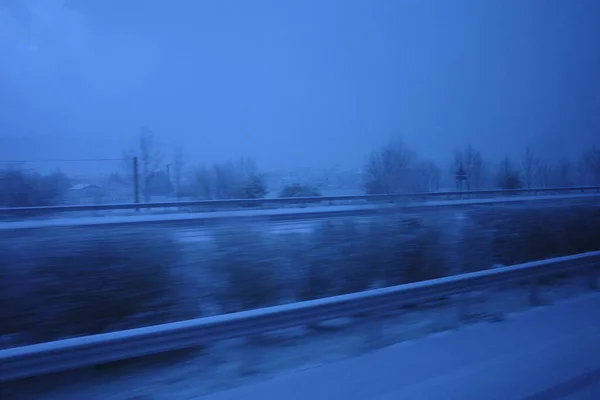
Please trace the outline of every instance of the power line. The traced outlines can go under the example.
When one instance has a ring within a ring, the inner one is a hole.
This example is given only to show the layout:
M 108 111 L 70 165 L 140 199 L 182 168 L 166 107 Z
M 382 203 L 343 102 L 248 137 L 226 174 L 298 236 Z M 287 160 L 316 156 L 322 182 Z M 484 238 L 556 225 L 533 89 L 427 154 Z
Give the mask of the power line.
M 0 160 L 0 163 L 13 163 L 17 164 L 20 163 L 39 163 L 62 162 L 93 162 L 118 161 L 122 161 L 126 158 L 99 158 L 97 159 L 60 159 L 38 160 Z

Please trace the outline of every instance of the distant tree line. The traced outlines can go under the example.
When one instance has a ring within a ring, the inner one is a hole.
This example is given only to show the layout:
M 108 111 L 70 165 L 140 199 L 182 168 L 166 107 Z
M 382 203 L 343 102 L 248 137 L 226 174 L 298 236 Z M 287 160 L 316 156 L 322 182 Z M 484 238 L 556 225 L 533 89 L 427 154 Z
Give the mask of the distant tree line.
M 575 164 L 566 157 L 550 161 L 541 159 L 532 148 L 526 147 L 520 160 L 506 155 L 498 164 L 486 162 L 480 152 L 471 145 L 455 149 L 447 169 L 432 160 L 421 157 L 402 140 L 397 138 L 370 152 L 363 166 L 363 183 L 366 194 L 384 194 L 439 191 L 443 186 L 465 190 L 479 190 L 487 188 L 515 189 L 524 188 L 567 187 L 575 185 L 600 185 L 600 149 L 594 147 L 586 150 Z M 140 200 L 146 202 L 157 196 L 163 196 L 212 200 L 217 199 L 252 199 L 265 197 L 268 192 L 266 173 L 261 172 L 253 158 L 241 158 L 228 161 L 187 165 L 181 149 L 176 149 L 171 156 L 165 153 L 152 130 L 144 126 L 140 132 L 135 146 L 122 152 L 123 166 L 109 177 L 109 182 L 129 188 L 137 183 Z M 0 170 L 0 207 L 37 206 L 60 204 L 66 201 L 70 184 L 68 177 L 61 172 L 45 175 L 15 167 Z M 304 183 L 290 183 L 279 191 L 279 197 L 306 197 L 321 196 L 321 191 L 315 186 Z M 456 171 L 464 171 L 465 181 L 455 181 Z M 134 169 L 134 158 L 137 162 Z
M 0 171 L 0 207 L 23 207 L 46 206 L 61 204 L 66 198 L 70 185 L 69 179 L 65 174 L 58 172 L 45 175 L 19 167 L 10 167 Z
M 267 190 L 265 175 L 260 172 L 254 160 L 249 158 L 210 164 L 205 163 L 187 168 L 181 149 L 176 149 L 171 158 L 162 152 L 153 131 L 148 128 L 142 128 L 136 146 L 123 152 L 124 163 L 121 171 L 112 175 L 111 180 L 126 186 L 138 185 L 140 195 L 144 201 L 151 201 L 153 196 L 174 196 L 180 199 L 184 197 L 210 200 L 240 198 L 245 199 L 265 197 Z M 137 158 L 137 177 L 134 171 L 133 160 Z
M 170 158 L 161 151 L 154 134 L 149 128 L 142 128 L 136 146 L 123 152 L 124 165 L 120 173 L 113 174 L 112 180 L 128 186 L 134 184 L 134 178 L 132 161 L 135 156 L 138 161 L 138 182 L 140 194 L 145 201 L 150 201 L 153 196 L 174 196 L 178 199 L 191 198 L 206 200 L 229 199 L 247 199 L 264 198 L 268 191 L 266 174 L 260 170 L 254 159 L 248 157 L 213 163 L 204 163 L 188 166 L 185 160 L 181 149 L 176 149 Z M 316 188 L 306 184 L 291 184 L 284 187 L 279 194 L 280 197 L 299 197 L 320 196 L 321 194 Z
M 279 197 L 283 198 L 304 197 L 317 197 L 322 195 L 318 189 L 306 184 L 294 183 L 293 184 L 289 184 L 284 187 L 279 193 Z
M 454 180 L 457 171 L 464 171 L 467 179 L 455 183 L 457 189 L 472 190 L 479 190 L 487 188 L 514 189 L 526 188 L 567 187 L 578 185 L 600 185 L 600 150 L 594 147 L 583 152 L 578 163 L 574 164 L 565 156 L 553 162 L 543 161 L 529 146 L 525 150 L 520 163 L 506 155 L 497 165 L 491 165 L 485 162 L 480 152 L 471 146 L 462 149 L 456 149 L 449 170 L 450 181 Z M 371 152 L 365 163 L 363 171 L 365 190 L 367 194 L 385 194 L 409 192 L 438 191 L 442 177 L 441 169 L 434 161 L 420 159 L 401 139 L 395 139 Z

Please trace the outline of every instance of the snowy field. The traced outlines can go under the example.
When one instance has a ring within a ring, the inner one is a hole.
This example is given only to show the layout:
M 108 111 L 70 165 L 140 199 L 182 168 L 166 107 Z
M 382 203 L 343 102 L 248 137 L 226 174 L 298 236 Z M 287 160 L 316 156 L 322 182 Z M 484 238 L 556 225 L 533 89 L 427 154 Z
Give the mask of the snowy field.
M 373 349 L 367 345 L 371 327 L 360 320 L 347 319 L 327 322 L 312 328 L 294 329 L 265 335 L 250 342 L 243 340 L 234 340 L 204 349 L 198 349 L 168 356 L 155 356 L 101 368 L 66 373 L 44 378 L 38 378 L 4 387 L 3 399 L 12 400 L 38 399 L 43 400 L 190 400 L 212 393 L 242 385 L 265 380 L 288 372 L 333 362 L 360 355 Z M 408 308 L 389 313 L 383 320 L 380 347 L 417 339 L 438 332 L 457 329 L 461 325 L 457 318 L 457 307 L 450 301 L 413 308 Z M 472 303 L 468 323 L 500 323 L 513 314 L 527 310 L 530 306 L 528 300 L 529 291 L 526 285 L 474 293 L 470 296 Z M 542 287 L 542 297 L 545 304 L 550 304 L 585 294 L 585 277 L 576 275 L 556 279 Z

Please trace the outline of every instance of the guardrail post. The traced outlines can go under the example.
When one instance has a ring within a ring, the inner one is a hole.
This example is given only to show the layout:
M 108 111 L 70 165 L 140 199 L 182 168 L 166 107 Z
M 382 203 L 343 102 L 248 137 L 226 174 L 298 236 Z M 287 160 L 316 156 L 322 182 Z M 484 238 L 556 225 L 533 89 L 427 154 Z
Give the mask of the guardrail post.
M 531 280 L 529 296 L 529 301 L 532 306 L 537 306 L 541 305 L 540 288 L 539 283 L 537 279 Z
M 134 202 L 136 205 L 139 204 L 139 171 L 138 157 L 133 157 L 132 161 L 133 163 L 133 184 L 134 198 Z M 136 207 L 135 209 L 136 211 L 140 211 L 140 209 Z

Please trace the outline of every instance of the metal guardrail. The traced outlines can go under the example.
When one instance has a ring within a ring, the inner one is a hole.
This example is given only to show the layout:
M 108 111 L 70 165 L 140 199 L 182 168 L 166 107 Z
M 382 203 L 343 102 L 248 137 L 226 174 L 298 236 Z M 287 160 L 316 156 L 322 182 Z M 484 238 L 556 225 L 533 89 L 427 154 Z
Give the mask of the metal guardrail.
M 591 287 L 597 288 L 597 275 L 596 266 L 600 264 L 600 251 L 591 252 L 527 263 L 498 269 L 482 271 L 351 294 L 260 309 L 141 328 L 56 341 L 8 349 L 0 351 L 0 383 L 19 379 L 122 360 L 163 352 L 183 349 L 238 337 L 251 336 L 267 332 L 339 318 L 368 314 L 376 316 L 406 304 L 412 304 L 488 288 L 503 284 L 531 280 L 534 294 L 537 280 L 542 277 L 575 270 L 588 269 Z
M 357 217 L 362 217 L 400 212 L 404 210 L 421 211 L 438 207 L 461 207 L 477 205 L 568 200 L 579 200 L 591 198 L 600 198 L 600 193 L 535 196 L 515 196 L 495 198 L 419 202 L 404 204 L 399 209 L 397 204 L 375 204 L 336 206 L 327 206 L 303 208 L 239 210 L 192 213 L 116 216 L 58 218 L 34 220 L 0 222 L 0 231 L 68 227 L 114 227 L 128 225 L 163 226 L 174 228 L 205 228 L 219 224 L 231 222 L 290 222 L 313 221 L 326 218 Z
M 263 206 L 267 204 L 275 205 L 321 203 L 326 202 L 338 202 L 361 201 L 374 202 L 453 197 L 465 197 L 469 198 L 483 196 L 498 196 L 535 195 L 555 193 L 557 194 L 591 192 L 600 192 L 600 186 L 583 186 L 579 187 L 524 189 L 514 189 L 506 190 L 502 189 L 470 191 L 428 192 L 401 194 L 355 195 L 281 198 L 239 199 L 209 200 L 165 202 L 111 204 L 89 205 L 42 206 L 38 207 L 18 207 L 0 208 L 0 216 L 8 216 L 37 215 L 68 212 L 103 211 L 118 210 L 134 210 L 164 208 L 181 208 L 198 207 L 202 208 L 221 207 L 250 207 Z
M 188 228 L 199 229 L 230 222 L 262 222 L 292 222 L 313 221 L 325 218 L 360 217 L 393 213 L 405 210 L 415 211 L 424 211 L 438 207 L 460 207 L 490 204 L 500 204 L 565 200 L 581 200 L 591 198 L 600 198 L 600 193 L 535 196 L 517 196 L 481 199 L 433 201 L 404 204 L 399 209 L 397 204 L 373 204 L 342 206 L 328 206 L 301 208 L 286 208 L 203 212 L 199 213 L 163 214 L 92 217 L 55 218 L 43 220 L 33 220 L 0 222 L 0 231 L 69 227 L 113 227 L 129 225 L 162 226 L 167 226 L 171 228 Z

